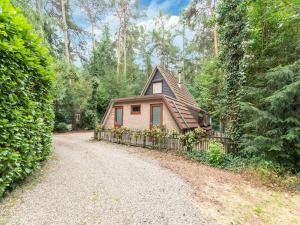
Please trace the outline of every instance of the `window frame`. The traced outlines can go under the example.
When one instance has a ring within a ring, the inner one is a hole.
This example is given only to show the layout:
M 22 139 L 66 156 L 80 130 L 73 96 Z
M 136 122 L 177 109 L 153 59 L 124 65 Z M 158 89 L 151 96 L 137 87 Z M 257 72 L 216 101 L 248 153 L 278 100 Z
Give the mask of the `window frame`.
M 124 110 L 123 106 L 115 106 L 114 109 L 114 127 L 116 128 L 121 127 L 123 126 L 124 116 Z M 122 122 L 121 124 L 117 124 L 117 111 L 118 109 L 122 109 Z
M 154 104 L 150 104 L 150 129 L 154 128 L 153 127 L 153 109 L 154 107 L 158 107 L 159 105 L 160 109 L 160 125 L 158 126 L 162 127 L 163 125 L 163 103 L 156 103 Z
M 131 115 L 140 115 L 141 113 L 141 104 L 134 104 L 136 105 L 131 105 Z M 139 111 L 133 111 L 133 107 L 139 107 Z
M 152 82 L 152 93 L 155 94 L 162 94 L 163 92 L 163 81 L 161 80 L 159 81 Z M 161 92 L 154 93 L 154 85 L 157 84 L 161 84 Z

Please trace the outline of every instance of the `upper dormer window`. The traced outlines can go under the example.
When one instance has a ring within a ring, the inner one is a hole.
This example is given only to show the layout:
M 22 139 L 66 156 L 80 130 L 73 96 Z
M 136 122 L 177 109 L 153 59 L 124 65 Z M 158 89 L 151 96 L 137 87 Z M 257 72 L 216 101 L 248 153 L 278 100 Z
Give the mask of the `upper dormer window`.
M 162 93 L 162 81 L 158 82 L 153 83 L 153 94 L 158 94 Z

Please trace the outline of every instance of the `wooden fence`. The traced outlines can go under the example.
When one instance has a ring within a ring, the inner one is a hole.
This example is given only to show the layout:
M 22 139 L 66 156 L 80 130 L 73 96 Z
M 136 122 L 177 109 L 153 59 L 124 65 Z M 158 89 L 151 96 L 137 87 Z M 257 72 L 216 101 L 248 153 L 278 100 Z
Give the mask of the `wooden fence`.
M 154 149 L 176 150 L 177 151 L 186 150 L 184 146 L 180 142 L 178 138 L 172 138 L 164 137 L 159 140 L 152 137 L 149 137 L 142 135 L 134 137 L 127 133 L 123 134 L 121 138 L 117 138 L 110 130 L 106 130 L 95 133 L 95 139 L 100 140 L 121 144 L 125 144 L 131 146 L 135 146 Z M 222 143 L 226 152 L 232 151 L 233 145 L 229 138 L 217 136 L 210 136 L 208 137 L 199 139 L 195 145 L 193 150 L 199 151 L 208 150 L 209 144 L 212 141 L 216 141 Z

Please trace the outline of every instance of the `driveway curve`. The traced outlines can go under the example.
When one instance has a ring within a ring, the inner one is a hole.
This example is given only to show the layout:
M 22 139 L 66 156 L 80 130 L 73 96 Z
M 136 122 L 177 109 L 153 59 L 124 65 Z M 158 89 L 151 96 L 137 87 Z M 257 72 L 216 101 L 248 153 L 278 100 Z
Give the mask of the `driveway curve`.
M 7 212 L 5 224 L 18 225 L 91 225 L 97 224 L 112 225 L 142 224 L 169 225 L 192 225 L 209 224 L 202 216 L 197 204 L 192 195 L 192 187 L 170 170 L 160 167 L 157 161 L 144 159 L 127 151 L 125 146 L 102 142 L 91 141 L 92 132 L 72 133 L 54 135 L 54 149 L 56 156 L 55 162 L 50 169 L 45 169 L 46 175 L 34 187 L 22 191 L 21 196 L 22 201 L 17 201 Z

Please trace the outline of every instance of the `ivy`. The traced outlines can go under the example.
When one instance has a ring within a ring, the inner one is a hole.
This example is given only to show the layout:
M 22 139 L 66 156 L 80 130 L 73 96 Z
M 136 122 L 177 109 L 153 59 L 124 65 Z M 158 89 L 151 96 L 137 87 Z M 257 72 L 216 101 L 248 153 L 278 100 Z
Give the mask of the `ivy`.
M 240 117 L 241 119 L 240 110 L 241 108 L 240 101 L 243 95 L 243 86 L 245 79 L 245 77 L 242 66 L 244 55 L 243 41 L 246 34 L 245 12 L 246 8 L 246 0 L 223 0 L 219 6 L 217 20 L 219 28 L 220 50 L 220 60 L 224 63 L 224 67 L 226 71 L 226 113 L 229 126 L 228 130 L 228 134 L 236 144 L 239 142 L 241 136 Z
M 54 78 L 50 68 L 50 60 L 47 49 L 43 46 L 42 41 L 38 36 L 32 32 L 31 26 L 20 12 L 12 7 L 8 0 L 0 0 L 0 8 L 1 8 L 0 21 L 0 116 L 0 197 L 11 187 L 16 183 L 31 174 L 35 169 L 39 168 L 40 164 L 49 154 L 51 150 L 51 143 L 53 116 L 53 105 L 52 84 Z

